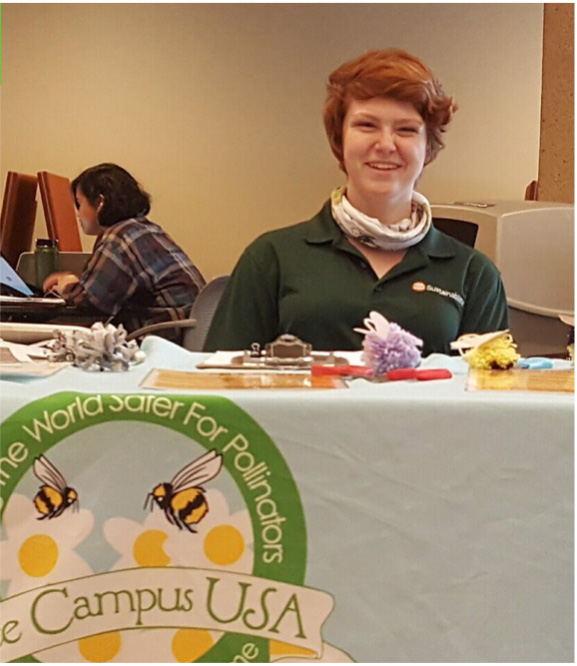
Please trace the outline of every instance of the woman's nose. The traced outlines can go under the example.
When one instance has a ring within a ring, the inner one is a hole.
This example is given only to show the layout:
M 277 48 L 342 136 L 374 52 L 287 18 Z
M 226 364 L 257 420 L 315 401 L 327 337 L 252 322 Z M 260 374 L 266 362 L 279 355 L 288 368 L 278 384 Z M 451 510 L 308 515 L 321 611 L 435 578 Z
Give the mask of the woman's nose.
M 394 152 L 396 149 L 396 145 L 394 133 L 388 128 L 384 128 L 379 132 L 379 136 L 377 138 L 377 147 L 386 152 Z

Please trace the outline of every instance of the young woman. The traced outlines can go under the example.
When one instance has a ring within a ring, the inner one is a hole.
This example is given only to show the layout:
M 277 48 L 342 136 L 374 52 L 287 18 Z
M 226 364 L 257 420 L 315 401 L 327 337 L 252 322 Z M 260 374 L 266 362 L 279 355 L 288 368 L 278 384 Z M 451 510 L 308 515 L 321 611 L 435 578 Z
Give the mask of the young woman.
M 318 350 L 359 350 L 363 337 L 354 331 L 372 309 L 424 340 L 423 353 L 449 353 L 449 344 L 461 334 L 485 332 L 507 328 L 507 306 L 500 274 L 488 258 L 433 228 L 429 202 L 414 189 L 424 167 L 434 160 L 443 145 L 442 136 L 457 106 L 445 93 L 429 68 L 417 58 L 402 50 L 390 49 L 368 53 L 340 67 L 330 75 L 324 111 L 324 123 L 332 150 L 346 176 L 346 187 L 335 190 L 320 212 L 307 222 L 264 234 L 247 248 L 240 259 L 216 313 L 206 341 L 205 350 L 249 348 L 254 341 L 264 345 L 284 333 L 295 334 Z
M 97 236 L 93 252 L 80 278 L 69 273 L 55 273 L 47 277 L 43 286 L 45 291 L 55 290 L 72 304 L 96 309 L 108 317 L 115 316 L 114 323 L 122 323 L 129 332 L 148 324 L 161 321 L 182 319 L 188 316 L 192 304 L 205 282 L 199 271 L 180 247 L 157 225 L 146 218 L 150 210 L 150 197 L 127 171 L 115 164 L 101 164 L 83 171 L 71 184 L 80 223 L 85 234 Z M 175 341 L 180 340 L 180 333 L 174 331 L 163 335 Z

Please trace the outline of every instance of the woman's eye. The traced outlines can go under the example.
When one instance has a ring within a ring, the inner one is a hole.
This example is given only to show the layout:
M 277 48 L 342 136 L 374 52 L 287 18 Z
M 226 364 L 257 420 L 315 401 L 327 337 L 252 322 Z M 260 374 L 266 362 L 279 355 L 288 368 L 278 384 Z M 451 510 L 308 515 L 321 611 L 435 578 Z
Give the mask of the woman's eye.
M 412 127 L 406 126 L 408 127 L 402 127 L 398 129 L 399 132 L 403 134 L 419 134 L 421 128 L 417 127 Z
M 374 128 L 375 124 L 369 121 L 359 121 L 353 126 L 357 127 L 364 128 Z

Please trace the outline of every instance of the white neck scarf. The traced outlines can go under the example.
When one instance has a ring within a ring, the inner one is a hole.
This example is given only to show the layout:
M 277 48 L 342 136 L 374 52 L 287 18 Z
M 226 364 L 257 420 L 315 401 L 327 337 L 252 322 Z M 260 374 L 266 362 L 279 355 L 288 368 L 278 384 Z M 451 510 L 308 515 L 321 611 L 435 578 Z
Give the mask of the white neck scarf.
M 420 242 L 429 230 L 432 223 L 432 215 L 429 202 L 423 195 L 413 191 L 411 206 L 411 217 L 403 219 L 394 225 L 383 225 L 377 218 L 371 218 L 352 206 L 344 194 L 346 188 L 342 187 L 334 190 L 331 195 L 331 206 L 334 219 L 345 234 L 372 248 L 378 248 L 386 250 L 400 250 L 408 248 Z

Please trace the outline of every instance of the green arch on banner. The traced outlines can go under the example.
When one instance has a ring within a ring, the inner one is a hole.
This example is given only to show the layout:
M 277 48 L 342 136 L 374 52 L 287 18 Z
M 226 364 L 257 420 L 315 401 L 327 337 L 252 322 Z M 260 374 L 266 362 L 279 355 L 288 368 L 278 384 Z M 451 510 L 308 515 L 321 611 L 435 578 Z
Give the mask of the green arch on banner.
M 223 455 L 223 464 L 237 485 L 249 512 L 254 532 L 254 566 L 252 575 L 302 586 L 305 577 L 307 544 L 305 519 L 299 493 L 291 472 L 284 458 L 270 437 L 253 418 L 229 399 L 210 395 L 178 395 L 133 393 L 127 394 L 89 394 L 73 392 L 61 392 L 29 403 L 8 417 L 0 427 L 1 456 L 0 463 L 0 521 L 8 500 L 22 478 L 31 467 L 36 457 L 47 452 L 66 438 L 92 426 L 111 421 L 133 421 L 153 423 L 181 433 L 207 449 L 218 448 L 210 438 L 215 434 L 210 418 L 226 429 L 228 442 L 235 437 L 243 438 L 250 443 L 250 452 L 256 459 L 266 461 L 269 470 L 274 474 L 276 502 L 282 515 L 291 515 L 283 525 L 283 562 L 263 563 L 263 541 L 259 528 L 259 517 L 248 487 L 231 456 Z M 198 661 L 204 663 L 226 662 L 239 653 L 247 640 L 259 647 L 259 662 L 268 659 L 268 641 L 260 638 L 231 633 L 226 635 Z M 171 411 L 168 404 L 180 403 L 179 418 L 169 418 Z M 20 662 L 39 662 L 30 655 L 16 660 Z M 204 429 L 199 427 L 201 418 L 206 418 Z M 188 421 L 182 416 L 191 414 L 195 414 Z

